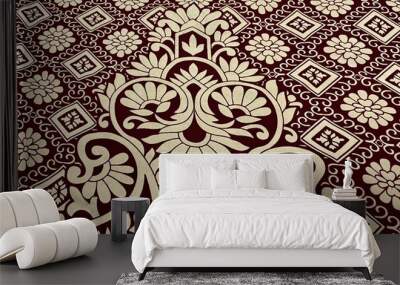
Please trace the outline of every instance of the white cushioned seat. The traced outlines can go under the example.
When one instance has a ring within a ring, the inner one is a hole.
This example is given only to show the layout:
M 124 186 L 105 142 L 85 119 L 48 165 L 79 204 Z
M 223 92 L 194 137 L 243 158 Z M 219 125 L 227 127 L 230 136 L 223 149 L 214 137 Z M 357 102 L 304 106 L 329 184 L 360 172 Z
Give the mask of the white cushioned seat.
M 0 236 L 0 261 L 4 261 L 16 258 L 18 265 L 20 269 L 27 269 L 45 264 L 83 255 L 95 249 L 97 244 L 98 236 L 97 230 L 95 224 L 90 220 L 83 218 L 75 218 L 63 221 L 59 221 L 59 216 L 57 208 L 50 194 L 43 190 L 39 189 L 32 189 L 30 190 L 0 193 L 0 207 L 1 211 Z

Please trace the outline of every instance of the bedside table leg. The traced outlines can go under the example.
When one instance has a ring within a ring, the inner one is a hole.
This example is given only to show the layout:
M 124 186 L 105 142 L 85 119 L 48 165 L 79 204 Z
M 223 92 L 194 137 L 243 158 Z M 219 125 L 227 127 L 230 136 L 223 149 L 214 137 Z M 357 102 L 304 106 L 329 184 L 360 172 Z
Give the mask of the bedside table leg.
M 137 208 L 134 212 L 134 218 L 135 232 L 135 234 L 137 230 L 141 222 L 141 221 L 145 215 L 148 208 L 148 204 L 144 204 L 137 207 Z
M 121 204 L 117 203 L 112 203 L 112 207 L 111 224 L 111 233 L 112 241 L 121 241 L 125 239 L 126 235 L 123 234 L 126 233 L 126 213 L 122 208 Z

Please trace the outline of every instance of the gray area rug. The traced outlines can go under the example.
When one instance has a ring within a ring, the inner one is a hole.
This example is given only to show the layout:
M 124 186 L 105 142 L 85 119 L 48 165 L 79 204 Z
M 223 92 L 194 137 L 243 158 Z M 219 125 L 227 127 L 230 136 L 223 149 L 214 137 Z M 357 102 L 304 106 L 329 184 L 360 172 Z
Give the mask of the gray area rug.
M 165 284 L 174 285 L 199 284 L 226 285 L 245 285 L 250 284 L 255 285 L 259 284 L 272 285 L 296 285 L 300 284 L 333 285 L 357 285 L 361 284 L 376 285 L 395 285 L 395 283 L 384 279 L 380 276 L 373 275 L 373 281 L 366 280 L 361 273 L 355 272 L 317 272 L 319 273 L 308 272 L 220 272 L 148 272 L 144 280 L 138 282 L 138 273 L 133 273 L 123 274 L 117 282 L 117 285 L 139 285 L 154 284 L 161 285 Z

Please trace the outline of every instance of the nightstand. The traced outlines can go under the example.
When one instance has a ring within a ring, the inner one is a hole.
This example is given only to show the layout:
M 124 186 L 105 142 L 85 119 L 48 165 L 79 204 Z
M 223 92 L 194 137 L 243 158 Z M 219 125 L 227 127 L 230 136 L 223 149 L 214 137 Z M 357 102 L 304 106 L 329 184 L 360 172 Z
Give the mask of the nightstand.
M 355 199 L 353 200 L 331 200 L 335 203 L 338 204 L 347 209 L 356 213 L 362 217 L 365 218 L 366 214 L 366 204 L 364 199 Z
M 135 232 L 139 226 L 141 221 L 145 214 L 150 204 L 150 199 L 146 198 L 138 197 L 127 197 L 125 198 L 116 198 L 112 199 L 111 204 L 111 236 L 113 241 L 122 241 L 126 239 L 127 228 L 126 225 L 126 212 L 134 212 Z

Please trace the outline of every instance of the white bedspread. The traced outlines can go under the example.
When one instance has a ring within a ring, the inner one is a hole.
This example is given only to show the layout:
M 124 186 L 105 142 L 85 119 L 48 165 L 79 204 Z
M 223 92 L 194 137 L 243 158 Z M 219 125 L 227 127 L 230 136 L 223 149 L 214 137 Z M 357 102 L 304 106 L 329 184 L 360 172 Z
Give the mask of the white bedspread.
M 367 266 L 371 272 L 374 261 L 381 253 L 366 221 L 356 214 L 339 206 L 323 196 L 304 192 L 249 189 L 232 192 L 221 192 L 217 194 L 204 191 L 187 191 L 167 193 L 159 197 L 153 202 L 141 223 L 134 238 L 132 246 L 132 261 L 136 269 L 141 273 L 152 259 L 153 251 L 157 249 L 174 248 L 241 248 L 340 249 L 359 249 Z

